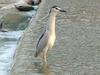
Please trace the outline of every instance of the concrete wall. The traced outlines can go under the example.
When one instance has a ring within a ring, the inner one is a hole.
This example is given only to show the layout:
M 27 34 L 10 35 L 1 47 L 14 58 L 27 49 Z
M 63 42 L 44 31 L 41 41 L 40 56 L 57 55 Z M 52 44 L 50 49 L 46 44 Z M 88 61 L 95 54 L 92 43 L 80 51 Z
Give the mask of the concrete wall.
M 99 7 L 100 5 L 100 1 L 98 0 L 43 0 L 42 4 L 41 4 L 35 19 L 32 19 L 29 26 L 26 30 L 23 36 L 23 38 L 21 42 L 16 51 L 15 62 L 13 67 L 11 71 L 11 75 L 100 75 L 100 13 Z M 48 63 L 50 67 L 49 71 L 46 73 L 41 73 L 39 68 L 36 67 L 35 62 L 39 62 L 34 56 L 35 46 L 37 38 L 41 32 L 42 30 L 43 32 L 44 27 L 46 24 L 47 19 L 43 20 L 43 23 L 41 20 L 47 13 L 52 5 L 58 5 L 67 10 L 67 13 L 60 13 L 57 17 L 56 27 L 57 37 L 55 45 L 52 50 L 53 51 L 50 51 L 48 59 Z
M 5 6 L 9 4 L 15 3 L 16 2 L 20 0 L 0 0 L 0 8 Z
M 7 4 L 16 2 L 16 0 L 0 0 L 0 4 Z

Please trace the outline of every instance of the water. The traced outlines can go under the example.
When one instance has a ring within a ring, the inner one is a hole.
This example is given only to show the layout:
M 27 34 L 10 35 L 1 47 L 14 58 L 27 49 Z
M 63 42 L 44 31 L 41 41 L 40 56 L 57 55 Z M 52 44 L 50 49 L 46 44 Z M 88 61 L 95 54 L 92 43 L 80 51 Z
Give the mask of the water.
M 10 69 L 11 64 L 13 60 L 13 56 L 15 52 L 16 47 L 19 40 L 19 39 L 23 33 L 23 31 L 13 31 L 11 32 L 0 32 L 0 75 L 8 75 L 8 73 Z
M 34 16 L 36 13 L 36 11 L 38 9 L 38 6 L 35 6 L 35 8 L 36 10 L 34 10 L 29 12 L 25 12 L 23 16 L 23 12 L 22 14 L 17 14 L 15 13 L 14 15 L 12 11 L 12 13 L 7 13 L 6 11 L 7 15 L 3 16 L 5 26 L 4 24 L 4 28 L 6 28 L 7 30 L 7 27 L 9 31 L 9 29 L 13 30 L 13 31 L 5 32 L 0 32 L 0 75 L 8 75 L 10 71 L 12 63 L 16 48 L 21 36 L 23 33 L 23 31 L 27 26 L 32 16 Z M 18 31 L 14 31 L 15 30 L 19 30 Z M 11 10 L 7 11 L 9 12 Z

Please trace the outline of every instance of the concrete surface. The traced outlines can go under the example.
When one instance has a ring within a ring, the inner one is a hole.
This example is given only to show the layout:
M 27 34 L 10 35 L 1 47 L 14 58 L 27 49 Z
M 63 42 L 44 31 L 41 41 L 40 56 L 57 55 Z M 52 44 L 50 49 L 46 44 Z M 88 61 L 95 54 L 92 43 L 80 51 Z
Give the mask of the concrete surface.
M 43 1 L 38 11 L 35 20 L 34 17 L 31 21 L 29 26 L 26 30 L 24 35 L 23 35 L 21 43 L 18 46 L 16 53 L 14 64 L 11 71 L 11 75 L 100 75 L 100 7 L 100 0 L 43 0 Z M 57 37 L 55 45 L 51 51 L 49 53 L 48 60 L 49 68 L 45 69 L 48 72 L 41 72 L 40 68 L 42 67 L 40 65 L 39 67 L 40 60 L 34 58 L 35 45 L 37 40 L 37 38 L 41 32 L 42 31 L 44 30 L 46 23 L 47 19 L 43 20 L 43 23 L 41 20 L 48 12 L 50 7 L 54 5 L 58 5 L 67 10 L 67 13 L 63 14 L 60 13 L 57 17 L 56 26 Z M 38 64 L 38 69 L 36 65 L 36 64 Z
M 10 4 L 16 2 L 18 0 L 0 0 L 0 4 Z

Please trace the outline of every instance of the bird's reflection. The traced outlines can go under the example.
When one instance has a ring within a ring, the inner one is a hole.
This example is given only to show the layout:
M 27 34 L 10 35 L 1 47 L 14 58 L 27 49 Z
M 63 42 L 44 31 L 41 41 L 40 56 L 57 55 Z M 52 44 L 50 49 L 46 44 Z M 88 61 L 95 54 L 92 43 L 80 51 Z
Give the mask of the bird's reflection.
M 49 63 L 44 63 L 42 64 L 38 62 L 39 63 L 35 63 L 35 68 L 39 69 L 38 70 L 38 73 L 42 73 L 44 75 L 55 75 L 55 74 L 52 70 L 48 64 Z

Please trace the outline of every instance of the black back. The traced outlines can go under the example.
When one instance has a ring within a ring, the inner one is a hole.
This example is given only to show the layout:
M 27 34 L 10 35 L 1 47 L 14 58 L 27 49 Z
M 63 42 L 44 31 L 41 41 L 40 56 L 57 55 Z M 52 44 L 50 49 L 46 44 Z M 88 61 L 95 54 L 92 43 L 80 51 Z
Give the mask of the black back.
M 28 6 L 17 6 L 15 5 L 16 8 L 20 11 L 31 11 L 35 9 L 31 6 L 30 7 Z

